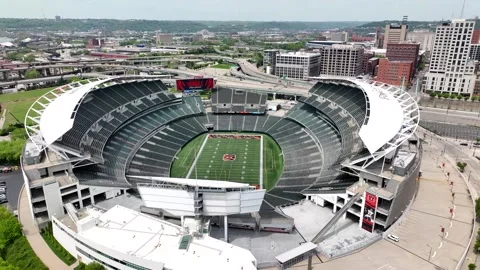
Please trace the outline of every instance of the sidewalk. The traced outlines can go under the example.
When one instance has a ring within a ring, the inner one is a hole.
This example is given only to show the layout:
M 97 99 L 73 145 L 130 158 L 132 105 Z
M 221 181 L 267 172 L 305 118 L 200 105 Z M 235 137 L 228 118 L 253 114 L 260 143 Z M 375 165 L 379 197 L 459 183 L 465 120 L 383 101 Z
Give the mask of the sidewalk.
M 37 227 L 33 221 L 26 191 L 22 188 L 20 193 L 19 206 L 18 204 L 19 215 L 19 219 L 23 227 L 23 232 L 35 253 L 48 268 L 54 270 L 62 270 L 73 269 L 73 267 L 69 267 L 54 254 L 46 243 L 43 239 Z

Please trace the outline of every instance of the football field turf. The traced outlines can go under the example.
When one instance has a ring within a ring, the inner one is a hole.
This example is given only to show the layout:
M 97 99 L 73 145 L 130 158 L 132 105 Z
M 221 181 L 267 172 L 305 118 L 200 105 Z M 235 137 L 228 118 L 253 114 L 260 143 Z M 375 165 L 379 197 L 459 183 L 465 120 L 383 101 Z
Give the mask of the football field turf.
M 283 162 L 278 145 L 267 135 L 237 133 L 233 134 L 214 133 L 201 135 L 193 140 L 182 149 L 177 155 L 171 169 L 171 177 L 177 177 L 199 179 L 218 180 L 222 180 L 245 183 L 256 185 L 263 181 L 264 188 L 269 189 L 274 186 L 282 171 L 283 167 Z

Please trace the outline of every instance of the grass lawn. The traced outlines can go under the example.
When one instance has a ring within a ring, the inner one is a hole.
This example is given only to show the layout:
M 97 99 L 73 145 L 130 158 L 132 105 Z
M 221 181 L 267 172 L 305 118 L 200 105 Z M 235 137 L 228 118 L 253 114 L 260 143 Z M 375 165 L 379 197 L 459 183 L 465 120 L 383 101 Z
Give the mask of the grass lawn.
M 230 69 L 230 68 L 234 67 L 234 65 L 228 64 L 217 64 L 212 66 L 211 67 L 211 68 L 226 69 Z
M 188 173 L 194 162 L 196 156 L 199 155 L 196 167 L 192 172 L 189 178 L 193 178 L 215 180 L 223 180 L 246 183 L 253 185 L 259 184 L 261 171 L 263 174 L 264 189 L 270 189 L 275 185 L 281 174 L 283 169 L 283 158 L 281 157 L 279 147 L 274 140 L 267 135 L 253 134 L 242 134 L 240 135 L 263 136 L 263 150 L 261 148 L 261 139 L 255 139 L 213 138 L 208 138 L 202 151 L 200 152 L 201 147 L 205 140 L 207 133 L 194 139 L 181 150 L 173 164 L 171 170 L 171 177 L 187 177 Z M 263 151 L 263 167 L 264 168 L 260 168 L 260 151 Z M 227 160 L 225 155 L 235 155 L 233 160 Z
M 65 263 L 65 264 L 70 265 L 74 264 L 76 261 L 75 257 L 74 257 L 66 250 L 62 247 L 54 237 L 52 231 L 51 225 L 48 226 L 48 227 L 44 229 L 41 233 L 42 237 L 55 255 Z
M 5 127 L 11 124 L 15 124 L 16 120 L 9 114 L 11 113 L 20 121 L 23 123 L 26 114 L 32 103 L 38 99 L 39 97 L 55 88 L 53 87 L 40 89 L 22 92 L 8 94 L 4 94 L 0 95 L 0 103 L 3 108 L 7 109 Z

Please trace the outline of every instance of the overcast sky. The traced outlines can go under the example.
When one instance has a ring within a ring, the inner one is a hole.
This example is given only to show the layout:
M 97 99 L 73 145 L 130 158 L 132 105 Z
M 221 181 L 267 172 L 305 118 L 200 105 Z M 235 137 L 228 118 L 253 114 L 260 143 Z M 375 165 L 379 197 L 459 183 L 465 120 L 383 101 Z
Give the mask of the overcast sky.
M 462 0 L 167 0 L 10 0 L 0 0 L 0 17 L 31 18 L 53 18 L 56 14 L 66 18 L 104 18 L 127 19 L 180 20 L 226 20 L 299 21 L 365 21 L 388 20 L 401 20 L 403 15 L 408 15 L 410 20 L 435 20 L 459 18 L 462 7 Z M 464 17 L 470 18 L 480 14 L 480 0 L 466 0 Z

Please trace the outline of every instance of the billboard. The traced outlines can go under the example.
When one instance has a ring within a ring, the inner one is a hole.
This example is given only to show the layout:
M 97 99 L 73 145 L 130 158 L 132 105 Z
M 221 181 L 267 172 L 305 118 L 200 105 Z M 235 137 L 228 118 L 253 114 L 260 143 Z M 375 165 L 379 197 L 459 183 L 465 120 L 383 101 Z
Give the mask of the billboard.
M 365 196 L 365 200 L 364 209 L 362 220 L 362 228 L 369 232 L 373 232 L 374 228 L 375 217 L 378 200 L 377 196 L 366 192 Z
M 176 87 L 178 91 L 193 90 L 197 90 L 199 91 L 204 90 L 211 89 L 215 87 L 214 80 L 213 78 L 195 78 L 193 79 L 184 79 L 176 80 Z

